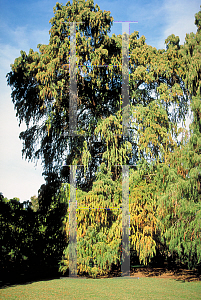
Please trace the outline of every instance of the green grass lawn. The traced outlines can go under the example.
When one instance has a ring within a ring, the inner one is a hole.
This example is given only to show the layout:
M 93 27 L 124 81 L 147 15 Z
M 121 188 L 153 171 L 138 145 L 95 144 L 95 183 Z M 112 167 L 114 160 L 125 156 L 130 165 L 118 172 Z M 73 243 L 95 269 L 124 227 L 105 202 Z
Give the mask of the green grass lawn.
M 177 299 L 175 300 L 184 299 L 201 299 L 201 281 L 193 282 L 187 282 L 177 281 L 173 279 L 153 278 L 143 278 L 145 277 L 137 279 L 114 278 L 92 279 L 71 279 L 73 278 L 62 279 L 46 280 L 11 286 L 2 288 L 0 291 L 0 299 L 49 299 L 53 300 L 66 299 L 77 299 L 81 300 L 96 299 L 108 299 L 106 300 L 115 299 L 149 299 L 153 300 L 160 299 L 170 300 Z

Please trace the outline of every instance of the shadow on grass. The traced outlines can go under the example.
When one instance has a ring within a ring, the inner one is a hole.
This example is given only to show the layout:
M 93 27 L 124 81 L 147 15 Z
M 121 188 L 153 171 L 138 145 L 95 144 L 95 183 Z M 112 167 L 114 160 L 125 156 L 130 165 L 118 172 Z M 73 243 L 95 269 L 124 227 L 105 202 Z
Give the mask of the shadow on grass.
M 141 266 L 136 266 L 131 269 L 130 276 L 133 277 L 146 277 L 150 278 L 151 277 L 160 278 L 173 279 L 177 281 L 186 282 L 201 281 L 201 274 L 196 270 L 188 270 L 184 268 L 176 266 L 151 267 Z M 30 284 L 34 282 L 42 281 L 46 281 L 65 278 L 68 278 L 68 270 L 64 276 L 56 270 L 48 270 L 42 271 L 38 269 L 33 272 L 29 272 L 22 274 L 17 274 L 13 273 L 7 274 L 3 277 L 1 275 L 0 282 L 0 289 L 3 289 L 7 287 L 12 286 Z M 121 272 L 120 268 L 115 268 L 115 266 L 112 270 L 105 275 L 97 275 L 96 279 L 110 278 L 114 278 L 121 277 Z M 78 278 L 82 278 L 89 279 L 94 278 L 87 273 L 84 273 L 80 275 L 78 273 Z
M 133 268 L 132 276 L 149 277 L 153 277 L 175 279 L 176 281 L 180 281 L 185 282 L 185 281 L 189 282 L 196 281 L 201 281 L 201 275 L 199 271 L 195 269 L 196 270 L 189 270 L 183 267 L 179 266 L 164 266 L 162 267 L 153 267 Z
M 59 279 L 61 275 L 59 272 L 55 271 L 38 271 L 40 270 L 33 272 L 26 272 L 19 274 L 15 274 L 15 272 L 12 272 L 14 273 L 9 272 L 2 277 L 2 275 L 0 279 L 0 289 L 7 288 L 5 287 L 12 286 L 27 284 L 30 284 L 34 282 L 41 281 L 45 281 Z

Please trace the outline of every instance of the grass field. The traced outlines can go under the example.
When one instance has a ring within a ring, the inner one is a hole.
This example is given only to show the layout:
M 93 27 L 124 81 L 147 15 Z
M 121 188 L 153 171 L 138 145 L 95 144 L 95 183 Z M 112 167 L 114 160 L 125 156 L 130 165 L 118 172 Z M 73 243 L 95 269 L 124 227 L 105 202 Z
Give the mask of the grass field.
M 197 299 L 201 299 L 201 281 L 189 282 L 178 281 L 174 279 L 154 278 L 142 278 L 137 279 L 117 278 L 87 279 L 82 278 L 76 279 L 69 278 L 63 279 L 45 280 L 16 285 L 5 287 L 0 290 L 0 299 L 49 299 L 53 300 L 66 299 L 77 299 L 81 300 L 96 299 L 122 299 L 161 299 L 170 300 L 190 299 L 194 300 Z

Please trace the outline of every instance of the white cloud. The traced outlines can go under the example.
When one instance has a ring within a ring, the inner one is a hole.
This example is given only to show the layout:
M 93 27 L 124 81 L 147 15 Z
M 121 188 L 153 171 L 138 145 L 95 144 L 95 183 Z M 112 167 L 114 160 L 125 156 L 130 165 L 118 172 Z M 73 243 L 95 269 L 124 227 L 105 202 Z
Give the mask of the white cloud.
M 168 0 L 164 2 L 164 10 L 165 12 L 164 19 L 166 23 L 165 29 L 163 34 L 163 38 L 158 44 L 158 48 L 165 48 L 164 44 L 165 40 L 169 35 L 174 34 L 175 36 L 179 36 L 180 40 L 180 44 L 183 44 L 185 40 L 186 34 L 192 32 L 196 33 L 197 28 L 194 24 L 195 18 L 195 13 L 199 12 L 200 7 L 200 3 L 196 0 L 189 1 L 187 0 Z
M 18 146 L 15 153 L 15 157 L 9 157 L 9 152 L 7 156 L 8 160 L 0 163 L 1 170 L 4 169 L 0 173 L 0 192 L 2 192 L 4 196 L 10 199 L 14 197 L 19 197 L 21 202 L 26 200 L 30 200 L 30 197 L 38 194 L 38 190 L 44 182 L 44 180 L 41 175 L 42 171 L 41 167 L 39 166 L 35 168 L 33 164 L 29 164 L 21 159 L 21 154 Z M 13 148 L 10 155 L 12 156 L 13 152 Z
M 38 194 L 38 190 L 43 182 L 41 162 L 40 160 L 37 166 L 32 162 L 25 161 L 22 157 L 22 141 L 20 141 L 19 136 L 20 132 L 26 129 L 25 123 L 19 127 L 11 97 L 11 88 L 7 85 L 6 74 L 11 71 L 10 64 L 14 63 L 15 58 L 20 56 L 20 50 L 25 50 L 27 53 L 31 47 L 35 44 L 35 50 L 38 43 L 48 43 L 47 35 L 48 31 L 42 30 L 33 30 L 32 32 L 28 32 L 27 27 L 18 27 L 13 30 L 9 28 L 5 28 L 8 38 L 6 42 L 0 44 L 0 137 L 1 141 L 0 154 L 1 159 L 0 164 L 0 192 L 2 192 L 5 197 L 9 198 L 18 197 L 22 201 L 29 200 L 32 195 Z
M 11 101 L 10 95 L 8 91 L 1 92 L 0 111 L 0 138 L 1 142 L 0 153 L 1 160 L 0 161 L 0 192 L 2 192 L 5 197 L 9 198 L 18 197 L 22 201 L 27 200 L 35 194 L 37 195 L 39 187 L 44 181 L 42 174 L 42 168 L 39 163 L 36 167 L 34 163 L 26 161 L 22 157 L 22 142 L 19 138 L 19 133 L 27 128 L 24 123 L 19 128 L 17 119 L 15 115 L 14 107 Z

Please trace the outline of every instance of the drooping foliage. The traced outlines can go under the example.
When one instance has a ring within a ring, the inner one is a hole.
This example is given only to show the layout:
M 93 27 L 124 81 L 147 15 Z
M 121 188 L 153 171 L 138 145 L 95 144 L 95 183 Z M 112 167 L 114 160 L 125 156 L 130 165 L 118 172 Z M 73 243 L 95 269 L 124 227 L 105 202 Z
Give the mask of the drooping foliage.
M 186 35 L 186 39 L 184 45 L 179 48 L 182 56 L 182 67 L 184 75 L 182 77 L 189 95 L 191 101 L 190 106 L 192 113 L 192 122 L 190 125 L 190 133 L 183 132 L 180 144 L 169 156 L 167 163 L 162 170 L 163 175 L 166 182 L 166 187 L 164 190 L 159 202 L 159 217 L 165 232 L 162 235 L 162 239 L 165 239 L 171 251 L 177 253 L 182 262 L 188 262 L 188 267 L 195 267 L 196 264 L 201 262 L 201 190 L 200 186 L 201 182 L 201 111 L 201 94 L 200 83 L 201 61 L 200 55 L 201 53 L 200 43 L 201 39 L 200 22 L 201 11 L 195 15 L 195 23 L 198 28 L 196 34 L 192 33 Z
M 23 152 L 27 159 L 42 158 L 47 184 L 41 187 L 38 200 L 41 215 L 46 215 L 48 211 L 54 208 L 55 203 L 65 203 L 66 212 L 62 217 L 66 242 L 66 246 L 60 266 L 60 270 L 65 272 L 69 265 L 69 218 L 68 203 L 70 195 L 69 176 L 68 165 L 76 164 L 85 166 L 77 168 L 77 255 L 78 269 L 80 273 L 87 272 L 94 275 L 107 273 L 114 264 L 120 263 L 121 256 L 122 220 L 121 208 L 122 198 L 122 165 L 130 165 L 129 183 L 130 187 L 129 207 L 130 213 L 130 244 L 141 262 L 146 264 L 158 253 L 171 253 L 190 267 L 198 265 L 201 261 L 200 228 L 200 206 L 201 124 L 200 95 L 201 91 L 200 78 L 201 70 L 200 41 L 201 37 L 200 26 L 201 11 L 195 15 L 195 23 L 198 29 L 196 33 L 187 34 L 184 45 L 180 45 L 179 37 L 172 34 L 165 40 L 166 50 L 157 49 L 146 44 L 144 35 L 140 37 L 138 32 L 131 33 L 129 37 L 129 90 L 131 115 L 129 137 L 122 137 L 122 101 L 121 97 L 122 65 L 122 35 L 109 37 L 108 33 L 111 27 L 113 19 L 107 11 L 102 12 L 92 0 L 73 1 L 63 5 L 57 3 L 54 9 L 54 16 L 51 20 L 50 40 L 48 45 L 39 45 L 39 52 L 30 51 L 28 55 L 21 50 L 21 56 L 16 59 L 8 76 L 8 82 L 12 89 L 12 98 L 20 123 L 25 121 L 28 129 L 20 134 L 20 138 L 24 141 Z M 68 136 L 69 128 L 69 115 L 70 71 L 69 67 L 70 51 L 70 22 L 82 22 L 76 25 L 77 87 L 77 130 L 80 135 L 72 137 Z M 184 128 L 179 127 L 179 122 L 185 123 L 190 106 L 192 113 L 192 121 L 189 132 Z M 91 267 L 91 258 L 96 263 Z M 67 166 L 62 168 L 64 162 Z

